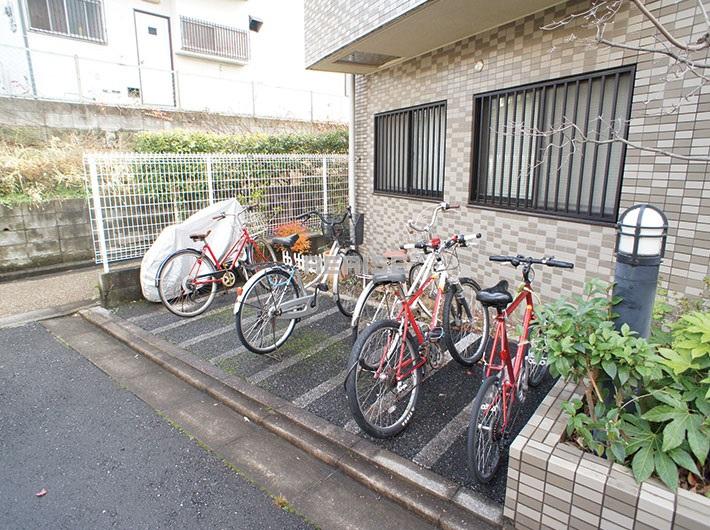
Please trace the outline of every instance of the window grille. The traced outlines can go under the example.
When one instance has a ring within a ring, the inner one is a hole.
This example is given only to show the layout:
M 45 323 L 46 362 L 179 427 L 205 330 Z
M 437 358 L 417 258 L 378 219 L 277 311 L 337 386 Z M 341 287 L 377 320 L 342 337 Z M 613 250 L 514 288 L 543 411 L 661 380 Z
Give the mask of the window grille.
M 103 13 L 103 4 L 101 0 L 27 0 L 30 30 L 68 36 L 100 43 L 106 43 L 106 36 Z
M 228 26 L 221 25 L 202 20 L 185 17 L 181 17 L 182 50 L 241 61 L 249 61 L 249 36 L 247 31 Z
M 386 112 L 375 115 L 375 191 L 411 196 L 439 198 L 443 197 L 446 126 L 446 101 L 429 104 Z
M 475 97 L 474 114 L 474 142 L 470 197 L 470 203 L 515 210 L 540 212 L 559 216 L 614 223 L 617 215 L 626 146 L 622 142 L 596 143 L 610 140 L 615 135 L 627 139 L 635 70 L 634 65 L 482 94 Z M 577 127 L 563 127 L 564 123 L 573 123 Z M 583 141 L 584 137 L 595 141 Z

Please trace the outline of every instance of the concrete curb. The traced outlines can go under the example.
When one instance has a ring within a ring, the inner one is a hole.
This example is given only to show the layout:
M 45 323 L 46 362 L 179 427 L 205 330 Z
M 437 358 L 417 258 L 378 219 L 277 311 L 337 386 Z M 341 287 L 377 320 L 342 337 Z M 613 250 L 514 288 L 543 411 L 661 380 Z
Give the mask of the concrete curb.
M 479 528 L 486 525 L 501 527 L 503 523 L 502 507 L 483 498 L 474 492 L 339 427 L 238 377 L 225 374 L 218 368 L 171 343 L 146 331 L 99 306 L 78 312 L 82 317 L 191 385 L 205 392 L 255 423 L 274 433 L 327 464 L 337 468 L 369 488 L 407 508 L 426 520 L 445 529 Z
M 28 323 L 50 319 L 73 314 L 82 309 L 88 308 L 96 305 L 98 301 L 87 300 L 76 302 L 54 307 L 35 310 L 23 313 L 8 316 L 0 318 L 0 328 L 17 327 Z

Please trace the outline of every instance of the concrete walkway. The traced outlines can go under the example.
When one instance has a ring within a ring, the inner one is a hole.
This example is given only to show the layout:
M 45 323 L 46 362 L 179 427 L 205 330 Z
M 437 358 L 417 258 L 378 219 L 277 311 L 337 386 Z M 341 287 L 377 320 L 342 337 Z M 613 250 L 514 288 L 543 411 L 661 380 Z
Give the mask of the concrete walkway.
M 403 507 L 386 499 L 328 465 L 263 428 L 158 366 L 78 316 L 46 320 L 43 326 L 106 373 L 116 384 L 134 394 L 226 463 L 269 493 L 276 501 L 293 509 L 318 527 L 338 529 L 390 529 L 427 530 L 433 527 Z M 485 524 L 475 528 L 488 528 Z
M 98 286 L 101 267 L 91 267 L 51 274 L 44 274 L 29 278 L 7 281 L 0 283 L 0 298 L 4 303 L 0 305 L 0 318 L 4 317 L 53 308 L 70 304 L 80 305 L 98 300 L 99 296 Z

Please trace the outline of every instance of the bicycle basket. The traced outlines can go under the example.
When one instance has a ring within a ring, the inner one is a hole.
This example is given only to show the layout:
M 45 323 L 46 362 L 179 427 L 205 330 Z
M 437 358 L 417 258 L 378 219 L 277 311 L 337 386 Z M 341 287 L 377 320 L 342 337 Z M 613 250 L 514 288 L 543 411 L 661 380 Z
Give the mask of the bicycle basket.
M 332 224 L 333 222 L 342 218 L 342 214 L 340 215 L 325 215 L 325 221 L 321 223 L 321 229 L 325 237 L 329 240 L 337 240 L 342 245 L 350 245 L 351 221 L 349 217 L 345 219 L 342 223 L 338 223 Z
M 252 237 L 259 235 L 267 234 L 268 226 L 264 214 L 258 211 L 251 210 L 244 213 L 241 217 L 242 221 L 248 229 Z

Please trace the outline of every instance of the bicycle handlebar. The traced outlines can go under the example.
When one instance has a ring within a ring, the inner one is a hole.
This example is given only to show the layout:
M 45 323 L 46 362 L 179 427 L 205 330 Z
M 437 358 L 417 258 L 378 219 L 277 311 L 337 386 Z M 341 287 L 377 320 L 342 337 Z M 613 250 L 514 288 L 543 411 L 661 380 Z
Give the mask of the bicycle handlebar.
M 552 267 L 572 269 L 574 268 L 574 263 L 554 259 L 554 257 L 544 257 L 540 258 L 526 257 L 521 255 L 515 256 L 507 256 L 495 255 L 489 257 L 489 261 L 500 262 L 510 262 L 514 267 L 518 267 L 521 264 L 533 265 L 534 264 L 540 264 Z
M 256 208 L 256 204 L 252 204 L 241 207 L 243 208 L 237 213 L 232 213 L 220 212 L 220 214 L 211 218 L 214 220 L 221 220 L 229 216 L 236 217 L 240 216 L 242 214 L 252 210 Z
M 351 208 L 348 206 L 346 210 L 341 219 L 337 220 L 327 220 L 324 215 L 317 211 L 313 210 L 297 216 L 294 218 L 297 220 L 305 220 L 309 218 L 314 215 L 318 216 L 324 224 L 331 225 L 340 224 L 344 222 L 347 217 L 351 215 Z
M 443 210 L 456 209 L 460 208 L 460 204 L 456 203 L 451 204 L 443 201 L 437 205 L 432 214 L 430 222 L 426 225 L 422 227 L 417 226 L 412 219 L 407 221 L 407 225 L 412 229 L 418 232 L 425 232 L 429 233 L 436 221 L 437 216 L 439 211 Z

